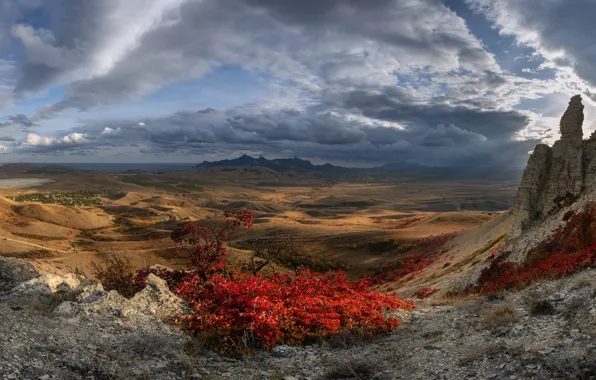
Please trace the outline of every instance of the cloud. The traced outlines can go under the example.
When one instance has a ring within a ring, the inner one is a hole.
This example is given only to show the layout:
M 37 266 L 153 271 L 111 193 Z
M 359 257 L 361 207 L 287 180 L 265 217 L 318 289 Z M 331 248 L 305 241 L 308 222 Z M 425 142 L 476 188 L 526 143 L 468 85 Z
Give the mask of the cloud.
M 96 108 L 129 103 L 168 86 L 199 78 L 225 68 L 256 75 L 266 90 L 262 99 L 239 107 L 165 113 L 162 117 L 146 117 L 142 114 L 115 120 L 78 121 L 61 132 L 42 136 L 33 132 L 15 142 L 14 151 L 33 154 L 67 153 L 109 155 L 122 151 L 171 156 L 219 154 L 245 149 L 276 155 L 290 155 L 337 160 L 358 160 L 373 164 L 399 160 L 435 165 L 523 165 L 534 142 L 544 136 L 537 110 L 515 110 L 522 99 L 538 99 L 548 93 L 569 91 L 570 83 L 561 72 L 553 79 L 519 77 L 500 68 L 498 60 L 468 28 L 465 21 L 438 0 L 318 0 L 290 1 L 262 0 L 115 0 L 76 2 L 66 0 L 30 1 L 28 5 L 13 5 L 7 17 L 14 24 L 3 32 L 20 48 L 20 54 L 6 61 L 6 68 L 17 80 L 5 83 L 7 104 L 64 84 L 64 92 L 28 115 L 13 115 L 0 126 L 32 128 L 71 110 L 89 112 Z M 487 5 L 488 0 L 469 0 L 475 10 L 484 12 L 506 33 L 516 25 L 502 26 L 498 6 Z M 545 65 L 577 67 L 575 55 L 552 56 Z M 524 35 L 519 41 L 544 49 L 534 35 Z M 39 22 L 27 22 L 33 13 Z M 0 78 L 0 108 L 3 84 Z M 533 21 L 523 28 L 530 31 Z
M 31 25 L 16 24 L 11 30 L 12 36 L 22 43 L 27 59 L 20 67 L 21 75 L 15 90 L 18 94 L 39 91 L 52 84 L 85 79 L 108 72 L 137 42 L 139 37 L 155 26 L 166 13 L 176 8 L 180 2 L 176 0 L 129 0 L 125 1 L 111 0 L 96 2 L 74 2 L 67 0 L 53 0 L 46 3 L 39 2 L 33 11 L 46 15 L 49 20 L 47 27 L 35 27 Z M 20 9 L 21 13 L 26 9 Z
M 73 51 L 66 40 L 46 37 L 49 41 L 42 44 L 43 33 L 55 36 L 60 31 L 33 31 L 30 27 L 25 35 L 32 38 L 20 38 L 29 53 L 29 59 L 19 88 L 27 88 L 26 82 L 44 84 L 40 76 L 50 79 L 65 74 L 72 79 L 64 99 L 41 112 L 44 117 L 71 108 L 81 109 L 138 98 L 168 83 L 200 77 L 224 65 L 237 65 L 247 70 L 263 71 L 301 93 L 313 96 L 322 89 L 332 86 L 346 89 L 376 87 L 395 83 L 394 71 L 398 70 L 404 73 L 425 70 L 432 73 L 466 70 L 472 75 L 498 75 L 500 70 L 492 55 L 483 50 L 482 45 L 468 30 L 464 21 L 436 0 L 362 1 L 288 2 L 245 0 L 191 0 L 167 6 L 161 1 L 153 0 L 155 12 L 139 17 L 137 1 L 125 2 L 107 1 L 105 5 L 73 23 L 68 35 L 83 33 L 83 40 L 91 41 L 82 52 L 74 50 L 78 58 L 66 57 Z M 135 13 L 133 21 L 120 22 L 129 12 Z M 114 37 L 119 31 L 131 37 L 122 41 Z M 99 25 L 97 29 L 81 31 L 88 23 Z M 163 20 L 163 14 L 178 10 L 172 18 Z M 160 21 L 149 23 L 158 14 L 162 14 Z M 41 65 L 44 56 L 53 64 Z M 105 33 L 116 23 L 119 29 Z M 54 52 L 54 48 L 67 49 L 64 53 Z M 37 45 L 49 50 L 38 51 Z
M 35 133 L 28 133 L 23 141 L 17 144 L 15 151 L 19 153 L 51 153 L 66 150 L 79 150 L 87 145 L 91 143 L 87 134 L 74 132 L 60 137 L 42 136 Z
M 535 0 L 518 1 L 514 0 L 466 0 L 476 11 L 484 13 L 499 29 L 500 34 L 514 36 L 519 44 L 531 47 L 540 55 L 546 59 L 546 63 L 542 64 L 540 68 L 553 67 L 560 69 L 557 73 L 560 81 L 566 83 L 571 91 L 586 91 L 586 84 L 590 87 L 596 87 L 596 52 L 588 47 L 593 46 L 593 36 L 596 31 L 596 26 L 593 21 L 593 16 L 596 12 L 596 3 L 582 0 L 551 0 L 547 1 Z
M 297 156 L 344 162 L 356 162 L 378 165 L 387 162 L 405 161 L 436 166 L 460 165 L 469 166 L 480 165 L 488 168 L 516 166 L 516 162 L 525 164 L 527 153 L 537 141 L 517 141 L 513 137 L 529 123 L 530 119 L 521 113 L 497 111 L 482 111 L 457 107 L 422 105 L 386 111 L 381 106 L 391 104 L 388 99 L 377 108 L 375 100 L 365 101 L 360 104 L 364 114 L 371 113 L 373 118 L 337 112 L 319 112 L 315 109 L 271 109 L 270 104 L 257 104 L 225 110 L 179 112 L 163 117 L 147 118 L 144 126 L 135 125 L 133 120 L 117 120 L 86 123 L 70 131 L 70 142 L 59 136 L 54 138 L 31 135 L 23 145 L 26 150 L 41 152 L 107 151 L 136 148 L 136 153 L 157 156 L 200 156 L 242 151 L 271 155 Z M 381 117 L 389 123 L 383 125 Z M 440 120 L 444 122 L 432 124 Z
M 23 114 L 20 114 L 12 116 L 8 116 L 7 121 L 3 122 L 0 122 L 0 128 L 13 126 L 20 127 L 24 129 L 28 129 L 37 126 L 37 124 L 27 116 Z

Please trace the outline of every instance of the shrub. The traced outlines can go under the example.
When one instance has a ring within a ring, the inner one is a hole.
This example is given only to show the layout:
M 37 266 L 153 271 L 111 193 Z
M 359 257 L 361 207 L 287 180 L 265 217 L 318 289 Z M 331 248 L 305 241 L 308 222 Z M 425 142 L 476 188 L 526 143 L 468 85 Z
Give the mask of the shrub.
M 242 225 L 248 228 L 252 227 L 253 219 L 253 214 L 247 211 L 241 212 L 235 212 L 225 211 L 225 224 L 220 228 L 203 227 L 191 222 L 182 223 L 172 234 L 172 240 L 182 245 L 185 245 L 190 248 L 190 260 L 189 265 L 193 270 L 206 276 L 222 271 L 225 265 L 225 261 L 228 253 L 225 241 L 228 237 L 230 232 Z
M 491 308 L 487 310 L 481 314 L 481 324 L 485 327 L 490 328 L 501 327 L 509 325 L 518 321 L 519 317 L 517 310 L 511 305 L 505 304 L 507 305 L 496 306 Z
M 102 284 L 105 290 L 109 291 L 114 290 L 121 294 L 123 296 L 129 298 L 133 296 L 139 290 L 134 281 L 135 274 L 134 269 L 129 259 L 123 256 L 115 255 L 106 260 L 104 265 L 101 265 L 95 262 L 91 263 L 92 273 Z
M 551 315 L 555 313 L 555 309 L 551 302 L 547 300 L 540 300 L 533 303 L 530 308 L 530 314 L 533 315 Z
M 184 328 L 193 334 L 207 333 L 220 343 L 219 350 L 231 352 L 243 346 L 243 339 L 247 332 L 254 335 L 254 348 L 270 348 L 277 344 L 304 344 L 327 339 L 343 330 L 353 331 L 362 336 L 369 336 L 390 331 L 400 324 L 396 318 L 384 318 L 382 309 L 413 309 L 413 304 L 393 296 L 370 291 L 366 280 L 351 285 L 343 272 L 314 273 L 302 269 L 295 274 L 259 275 L 235 275 L 229 276 L 213 275 L 205 281 L 198 273 L 178 285 L 175 292 L 190 302 L 193 307 L 193 314 L 182 318 L 181 323 Z
M 540 279 L 553 279 L 568 276 L 583 269 L 596 266 L 596 207 L 590 206 L 582 212 L 568 217 L 567 223 L 556 230 L 550 240 L 530 251 L 524 263 L 520 264 L 506 260 L 510 252 L 501 253 L 497 256 L 493 255 L 489 266 L 483 269 L 476 285 L 468 290 L 483 293 L 491 293 L 499 290 L 520 289 Z

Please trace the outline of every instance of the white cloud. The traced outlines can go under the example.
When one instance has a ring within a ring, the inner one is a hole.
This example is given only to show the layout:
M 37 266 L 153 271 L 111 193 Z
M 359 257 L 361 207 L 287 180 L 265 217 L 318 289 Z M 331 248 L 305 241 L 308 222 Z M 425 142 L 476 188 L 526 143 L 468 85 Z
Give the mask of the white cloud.
M 106 127 L 101 133 L 101 135 L 115 135 L 120 133 L 121 132 L 121 128 L 119 127 L 115 129 L 108 127 Z
M 65 145 L 80 145 L 90 142 L 87 138 L 89 136 L 85 133 L 75 133 L 77 132 L 60 137 L 55 137 L 41 136 L 35 133 L 28 133 L 25 139 L 24 143 L 29 146 L 36 147 L 47 147 Z

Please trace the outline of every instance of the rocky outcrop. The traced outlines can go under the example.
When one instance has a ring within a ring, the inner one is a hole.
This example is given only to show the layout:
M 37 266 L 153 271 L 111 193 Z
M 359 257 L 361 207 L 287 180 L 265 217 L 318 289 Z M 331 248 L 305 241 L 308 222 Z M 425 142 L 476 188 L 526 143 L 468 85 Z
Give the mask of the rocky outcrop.
M 513 211 L 519 219 L 513 231 L 513 237 L 519 236 L 525 228 L 534 221 L 555 213 L 563 207 L 568 205 L 575 201 L 585 189 L 593 185 L 596 181 L 596 138 L 592 137 L 584 142 L 582 127 L 584 116 L 581 96 L 577 95 L 571 98 L 569 105 L 560 122 L 561 139 L 555 142 L 552 147 L 542 144 L 537 145 L 530 157 L 519 188 Z
M 35 268 L 31 264 L 19 259 L 7 257 L 0 257 L 0 293 L 11 289 L 23 282 L 30 280 L 39 276 L 39 274 Z
M 147 285 L 143 290 L 135 295 L 130 301 L 136 309 L 142 312 L 156 316 L 159 319 L 167 322 L 172 320 L 177 316 L 190 312 L 189 305 L 183 300 L 175 295 L 170 291 L 166 281 L 158 277 L 153 274 L 149 274 L 146 281 Z

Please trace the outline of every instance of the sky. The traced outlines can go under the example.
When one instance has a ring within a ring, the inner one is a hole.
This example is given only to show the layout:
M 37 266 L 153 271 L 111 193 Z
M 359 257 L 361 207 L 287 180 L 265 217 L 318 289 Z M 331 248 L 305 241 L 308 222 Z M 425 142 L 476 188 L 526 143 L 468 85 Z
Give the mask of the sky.
M 596 1 L 586 0 L 45 0 L 0 0 L 0 162 L 195 162 L 233 158 L 243 154 L 272 158 L 299 157 L 315 162 L 364 167 L 396 162 L 433 166 L 497 169 L 523 168 L 534 145 L 541 142 L 551 144 L 559 137 L 559 121 L 571 96 L 581 93 L 585 107 L 584 136 L 596 130 L 596 24 Z

